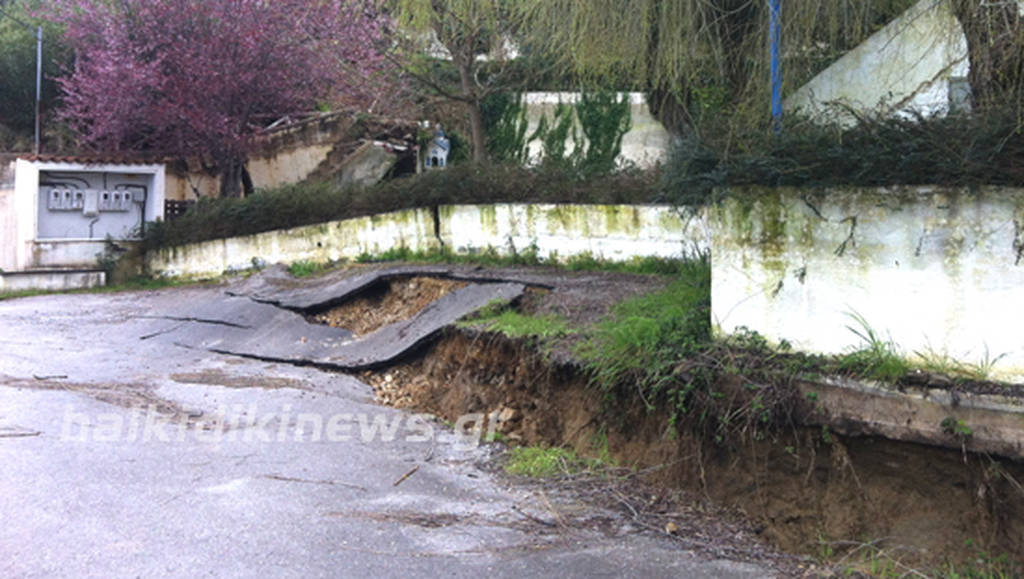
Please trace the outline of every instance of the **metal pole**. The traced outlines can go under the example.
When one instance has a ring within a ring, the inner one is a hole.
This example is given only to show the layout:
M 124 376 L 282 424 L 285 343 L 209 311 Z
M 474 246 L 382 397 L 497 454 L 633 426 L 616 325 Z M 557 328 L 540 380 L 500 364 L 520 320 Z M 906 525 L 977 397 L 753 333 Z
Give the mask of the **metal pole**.
M 773 129 L 776 133 L 781 132 L 782 112 L 782 89 L 781 66 L 779 54 L 781 35 L 780 22 L 781 0 L 771 0 L 770 11 L 770 33 L 771 55 L 770 71 L 771 75 L 771 113 L 773 121 Z
M 43 30 L 41 26 L 37 26 L 35 30 L 36 32 L 37 50 L 36 83 L 35 122 L 35 134 L 34 153 L 39 155 L 40 149 L 40 122 L 41 90 L 42 68 L 42 52 Z M 2 9 L 2 4 L 0 4 L 0 16 L 5 16 L 24 27 L 30 30 L 33 29 L 29 24 L 13 16 Z
M 37 156 L 40 152 L 40 119 L 41 97 L 42 63 L 43 28 L 39 25 L 36 30 L 37 48 L 36 85 L 35 118 L 35 135 L 34 152 Z

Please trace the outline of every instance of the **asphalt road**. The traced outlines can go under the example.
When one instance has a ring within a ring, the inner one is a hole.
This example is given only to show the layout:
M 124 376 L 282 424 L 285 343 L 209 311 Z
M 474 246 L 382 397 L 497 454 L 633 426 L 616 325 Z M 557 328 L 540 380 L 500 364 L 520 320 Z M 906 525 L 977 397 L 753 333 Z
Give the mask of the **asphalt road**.
M 159 338 L 175 328 L 182 311 L 222 299 L 224 287 L 193 287 L 145 293 L 40 296 L 0 302 L 0 577 L 307 576 L 561 577 L 766 577 L 772 573 L 752 564 L 707 559 L 681 549 L 677 542 L 640 532 L 615 514 L 576 504 L 550 504 L 529 484 L 511 484 L 486 467 L 491 448 L 477 445 L 433 420 L 374 404 L 371 388 L 348 376 L 311 368 L 220 354 Z M 554 507 L 567 525 L 549 525 Z

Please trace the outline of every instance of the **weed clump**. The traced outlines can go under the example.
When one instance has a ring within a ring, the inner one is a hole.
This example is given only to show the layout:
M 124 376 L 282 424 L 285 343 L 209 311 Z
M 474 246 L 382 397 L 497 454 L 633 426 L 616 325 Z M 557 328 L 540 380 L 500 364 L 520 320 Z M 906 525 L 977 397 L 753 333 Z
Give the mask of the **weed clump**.
M 573 450 L 555 447 L 549 448 L 533 446 L 517 447 L 511 450 L 509 460 L 505 468 L 511 474 L 539 478 L 545 478 L 563 474 L 575 474 L 598 465 L 598 461 L 579 457 Z
M 659 400 L 665 398 L 678 410 L 685 411 L 693 383 L 678 380 L 677 370 L 687 359 L 695 357 L 709 346 L 711 339 L 710 310 L 710 260 L 706 254 L 684 264 L 677 277 L 664 290 L 622 302 L 615 307 L 610 318 L 596 325 L 588 339 L 580 343 L 576 351 L 590 375 L 592 384 L 601 389 L 609 400 L 636 394 L 648 409 L 653 409 Z

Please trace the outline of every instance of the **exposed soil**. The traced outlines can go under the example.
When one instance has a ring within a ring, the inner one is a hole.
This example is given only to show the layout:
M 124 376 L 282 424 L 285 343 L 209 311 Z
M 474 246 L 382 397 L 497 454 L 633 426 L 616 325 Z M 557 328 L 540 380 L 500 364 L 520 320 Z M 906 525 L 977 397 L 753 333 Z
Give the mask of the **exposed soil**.
M 759 543 L 756 538 L 789 552 L 812 556 L 870 545 L 893 554 L 905 564 L 929 567 L 974 557 L 981 550 L 1024 560 L 1024 465 L 990 457 L 873 437 L 845 437 L 822 429 L 792 425 L 774 430 L 768 437 L 748 434 L 716 442 L 684 427 L 676 431 L 666 413 L 649 413 L 640 403 L 610 408 L 599 392 L 589 388 L 571 353 L 576 334 L 547 345 L 543 356 L 531 340 L 517 340 L 471 327 L 449 330 L 437 341 L 388 369 L 360 374 L 384 404 L 430 412 L 453 422 L 466 413 L 484 413 L 511 444 L 569 446 L 584 455 L 611 457 L 617 464 L 643 472 L 643 477 L 560 479 L 552 491 L 573 492 L 621 512 L 645 530 L 664 533 L 667 522 L 673 522 L 687 547 L 710 555 L 772 562 L 788 576 L 815 572 L 813 563 L 788 559 Z M 527 268 L 502 269 L 500 275 L 477 268 L 456 268 L 449 275 L 465 281 L 427 277 L 397 278 L 315 318 L 362 334 L 409 317 L 434 300 L 472 281 L 515 280 L 534 285 L 516 305 L 525 313 L 562 315 L 574 329 L 589 326 L 607 315 L 615 302 L 663 287 L 663 278 L 617 274 L 552 272 Z M 720 391 L 744 390 L 741 384 L 722 384 Z M 959 382 L 949 386 L 968 390 L 972 384 Z M 942 380 L 928 378 L 928 386 L 941 386 Z
M 451 292 L 466 286 L 467 282 L 434 277 L 418 276 L 409 278 L 395 278 L 371 288 L 360 296 L 332 309 L 310 316 L 313 322 L 349 330 L 358 335 L 365 335 L 389 324 L 410 318 L 432 302 Z
M 426 411 L 451 420 L 470 412 L 486 412 L 512 443 L 568 446 L 592 457 L 603 451 L 621 465 L 647 470 L 644 482 L 663 489 L 684 489 L 682 504 L 707 504 L 708 499 L 748 522 L 739 526 L 789 552 L 816 556 L 827 548 L 837 552 L 881 538 L 877 546 L 895 551 L 907 564 L 942 565 L 947 559 L 962 560 L 975 556 L 980 549 L 1024 559 L 1024 465 L 998 459 L 884 439 L 844 437 L 818 429 L 793 426 L 763 441 L 747 437 L 719 445 L 684 431 L 674 434 L 667 417 L 635 407 L 609 409 L 570 365 L 552 365 L 527 341 L 514 341 L 496 334 L 453 330 L 419 357 L 384 371 L 363 374 L 384 403 Z M 620 506 L 629 514 L 635 507 L 628 501 Z

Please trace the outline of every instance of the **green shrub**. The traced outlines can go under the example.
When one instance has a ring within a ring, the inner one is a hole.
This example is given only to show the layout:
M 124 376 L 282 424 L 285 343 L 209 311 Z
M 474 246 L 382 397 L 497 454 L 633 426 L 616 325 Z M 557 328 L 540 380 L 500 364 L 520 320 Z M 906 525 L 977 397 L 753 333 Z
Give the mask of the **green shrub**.
M 184 215 L 170 222 L 159 222 L 147 227 L 144 243 L 147 249 L 152 249 L 294 227 L 412 208 L 432 207 L 447 204 L 531 203 L 592 203 L 596 204 L 645 203 L 660 198 L 654 175 L 633 171 L 585 179 L 573 170 L 555 167 L 530 169 L 514 165 L 485 165 L 468 163 L 421 175 L 384 182 L 372 187 L 339 189 L 327 184 L 299 184 L 257 193 L 245 199 L 202 199 Z
M 954 115 L 943 118 L 912 116 L 881 117 L 860 115 L 858 124 L 852 127 L 816 123 L 797 115 L 788 115 L 779 134 L 757 128 L 716 130 L 710 127 L 679 142 L 671 152 L 662 177 L 662 187 L 667 201 L 690 205 L 710 202 L 714 187 L 748 185 L 821 187 L 842 186 L 943 185 L 956 186 L 1024 184 L 1024 136 L 1016 111 L 1006 110 L 976 116 Z

